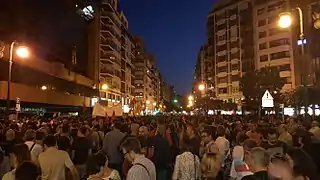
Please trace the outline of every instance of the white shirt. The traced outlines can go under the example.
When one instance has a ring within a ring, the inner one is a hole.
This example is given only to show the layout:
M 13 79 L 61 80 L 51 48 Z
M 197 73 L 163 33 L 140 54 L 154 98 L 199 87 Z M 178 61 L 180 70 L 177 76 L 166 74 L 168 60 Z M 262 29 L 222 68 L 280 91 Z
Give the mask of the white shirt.
M 50 147 L 44 152 L 40 154 L 39 159 L 39 163 L 41 168 L 42 176 L 42 180 L 65 180 L 65 169 L 66 167 L 70 169 L 74 166 L 72 162 L 68 153 L 64 151 L 58 149 L 54 147 Z
M 32 141 L 27 141 L 24 143 L 28 146 L 29 152 L 31 148 L 33 145 L 33 147 L 30 153 L 31 155 L 31 160 L 36 163 L 38 164 L 38 159 L 39 155 L 43 152 L 43 147 L 40 145 Z
M 193 180 L 200 179 L 200 161 L 198 157 L 190 152 L 185 152 L 180 155 L 179 154 L 176 158 L 173 175 L 172 178 L 174 180 Z
M 2 178 L 2 180 L 15 180 L 15 173 L 16 169 L 12 169 L 14 170 L 8 172 L 5 174 L 4 175 Z

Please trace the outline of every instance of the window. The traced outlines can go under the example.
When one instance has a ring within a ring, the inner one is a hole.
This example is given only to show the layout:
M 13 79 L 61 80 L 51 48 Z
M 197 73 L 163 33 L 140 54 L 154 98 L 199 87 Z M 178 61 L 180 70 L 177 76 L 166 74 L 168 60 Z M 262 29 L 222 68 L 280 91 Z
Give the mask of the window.
M 259 20 L 258 23 L 258 27 L 260 27 L 266 25 L 266 19 L 262 19 L 264 20 Z
M 234 48 L 239 47 L 239 41 L 234 41 L 230 43 L 230 47 L 231 49 Z
M 266 31 L 261 31 L 263 32 L 259 32 L 259 38 L 263 38 L 267 36 L 267 35 Z
M 232 28 L 230 31 L 230 38 L 238 37 L 238 28 Z
M 270 48 L 279 46 L 284 45 L 288 45 L 289 43 L 289 39 L 287 38 L 284 38 L 275 40 L 269 42 L 269 46 Z
M 218 36 L 218 41 L 221 41 L 226 40 L 226 35 L 224 34 L 225 35 Z
M 228 77 L 226 76 L 224 77 L 219 77 L 218 79 L 218 83 L 227 83 L 228 81 Z
M 257 15 L 260 15 L 264 13 L 265 9 L 263 8 L 261 8 L 257 10 Z
M 228 92 L 227 89 L 228 88 L 219 88 L 219 94 L 226 94 Z
M 287 58 L 290 57 L 290 52 L 288 51 L 283 51 L 279 52 L 270 54 L 270 60 L 275 60 L 283 58 Z
M 232 64 L 231 67 L 232 70 L 239 70 L 239 63 L 235 64 Z
M 223 67 L 218 67 L 218 73 L 227 72 L 228 69 L 227 66 L 221 66 Z
M 263 44 L 259 44 L 259 50 L 267 49 L 267 43 L 261 43 Z
M 235 81 L 239 81 L 240 79 L 239 75 L 238 74 L 236 75 L 232 75 L 232 78 L 231 78 L 233 82 Z
M 260 62 L 263 62 L 268 61 L 268 55 L 264 55 L 260 56 Z
M 223 45 L 217 46 L 217 52 L 227 50 L 227 45 L 225 44 Z
M 280 71 L 290 71 L 291 70 L 290 65 L 291 64 L 287 64 L 283 65 L 280 65 L 279 68 Z
M 283 32 L 283 29 L 279 28 L 273 28 L 268 30 L 269 36 L 272 36 L 280 33 Z
M 217 60 L 218 64 L 219 62 L 223 62 L 227 61 L 227 56 L 225 55 L 223 56 L 217 56 Z
M 236 59 L 240 59 L 240 51 L 238 51 L 236 52 L 231 54 L 231 60 Z

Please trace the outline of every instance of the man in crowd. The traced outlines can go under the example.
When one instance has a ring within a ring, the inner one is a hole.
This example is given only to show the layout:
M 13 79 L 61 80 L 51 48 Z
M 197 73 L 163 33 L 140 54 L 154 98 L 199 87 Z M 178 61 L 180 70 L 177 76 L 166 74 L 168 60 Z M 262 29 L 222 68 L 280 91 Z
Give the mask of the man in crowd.
M 279 137 L 278 140 L 284 143 L 288 146 L 292 146 L 293 144 L 292 136 L 291 135 L 287 130 L 287 128 L 285 124 L 281 124 L 278 128 Z
M 25 137 L 25 144 L 28 146 L 30 154 L 31 154 L 31 159 L 33 162 L 38 164 L 38 158 L 40 154 L 41 153 L 43 152 L 43 148 L 42 148 L 41 144 L 36 143 L 35 141 L 35 137 L 36 133 L 32 130 L 28 130 L 27 132 L 26 130 Z
M 200 153 L 200 157 L 202 157 L 206 152 L 206 150 L 210 148 L 209 146 L 214 143 L 214 141 L 212 137 L 212 134 L 209 128 L 208 127 L 204 129 L 201 134 L 201 142 Z
M 65 174 L 65 170 L 67 167 L 70 171 L 72 175 L 73 180 L 78 180 L 79 178 L 77 170 L 73 164 L 68 153 L 57 149 L 57 143 L 56 139 L 53 135 L 49 135 L 44 138 L 43 142 L 45 151 L 39 155 L 39 164 L 41 169 L 42 175 L 42 180 L 66 180 Z
M 284 154 L 285 152 L 285 144 L 277 139 L 279 139 L 279 137 L 277 131 L 275 128 L 270 128 L 268 131 L 268 141 L 260 146 L 267 150 L 267 152 L 271 155 L 280 154 Z
M 156 169 L 154 164 L 148 159 L 143 155 L 142 155 L 140 151 L 141 147 L 139 142 L 137 138 L 129 137 L 122 143 L 121 148 L 124 157 L 134 165 L 130 168 L 130 169 L 127 175 L 127 180 L 156 180 Z
M 248 165 L 250 170 L 254 173 L 253 175 L 249 175 L 242 178 L 242 180 L 268 180 L 269 178 L 267 168 L 268 170 L 268 168 L 270 157 L 267 151 L 264 149 L 260 147 L 255 147 L 257 148 L 253 148 L 250 152 L 250 154 L 245 157 L 245 160 Z

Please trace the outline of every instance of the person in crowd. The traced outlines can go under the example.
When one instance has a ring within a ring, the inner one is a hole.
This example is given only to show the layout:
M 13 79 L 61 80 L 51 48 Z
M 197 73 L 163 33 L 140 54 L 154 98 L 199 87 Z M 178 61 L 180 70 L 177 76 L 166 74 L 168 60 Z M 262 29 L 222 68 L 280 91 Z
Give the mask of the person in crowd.
M 202 157 L 205 153 L 210 152 L 211 146 L 215 144 L 213 139 L 212 136 L 211 131 L 208 129 L 204 129 L 201 134 L 201 142 L 200 153 L 200 157 Z
M 262 147 L 268 151 L 268 152 L 271 156 L 277 154 L 284 154 L 285 152 L 285 144 L 282 142 L 277 139 L 279 139 L 277 131 L 275 128 L 270 128 L 268 131 L 268 138 L 267 142 L 264 143 L 260 146 Z
M 226 139 L 225 135 L 225 128 L 223 126 L 219 125 L 217 128 L 217 136 L 218 136 L 216 140 L 215 139 L 215 144 L 218 146 L 221 158 L 221 162 L 223 168 L 225 164 L 225 161 L 230 153 L 230 144 L 228 140 Z
M 28 147 L 31 154 L 31 160 L 36 163 L 38 164 L 38 158 L 41 152 L 42 153 L 43 151 L 43 146 L 42 148 L 41 144 L 36 143 L 35 138 L 35 136 L 36 134 L 34 130 L 27 130 L 25 133 L 25 143 Z
M 287 151 L 287 156 L 289 164 L 293 171 L 293 174 L 294 180 L 317 180 L 320 178 L 318 174 L 316 165 L 315 164 L 311 158 L 306 152 L 299 148 L 292 148 Z
M 103 179 L 110 180 L 110 179 L 115 180 L 121 180 L 121 178 L 119 172 L 109 167 L 108 166 L 108 159 L 106 155 L 103 151 L 99 151 L 99 152 L 95 154 L 93 159 L 96 167 L 99 167 L 97 172 L 94 172 L 95 170 L 87 173 L 91 176 L 88 177 L 88 180 L 99 180 Z M 87 169 L 88 171 L 88 168 Z
M 250 154 L 245 157 L 245 160 L 248 165 L 250 170 L 255 174 L 251 175 L 245 176 L 241 179 L 244 180 L 267 180 L 269 179 L 268 170 L 269 161 L 270 157 L 267 151 L 264 149 L 260 147 L 255 147 L 257 148 L 253 148 L 250 152 Z
M 260 132 L 257 131 L 257 125 L 255 124 L 250 124 L 249 129 L 250 129 L 246 134 L 246 136 L 250 139 L 252 139 L 256 141 L 258 145 L 261 143 L 261 139 L 262 137 L 260 133 Z
M 29 149 L 27 145 L 25 144 L 17 144 L 19 145 L 15 145 L 13 149 L 12 154 L 10 154 L 11 162 L 13 163 L 12 166 L 14 169 L 11 171 L 10 171 L 3 176 L 2 180 L 15 180 L 15 176 L 16 168 L 25 161 L 31 161 L 31 157 Z
M 290 134 L 293 135 L 294 135 L 297 130 L 299 126 L 298 121 L 298 119 L 294 118 L 290 118 L 289 120 L 288 127 L 287 129 Z
M 12 129 L 8 129 L 5 134 L 5 141 L 1 143 L 1 146 L 5 153 L 5 156 L 9 156 L 10 152 L 11 154 L 13 150 L 13 148 L 18 142 L 16 140 L 15 135 L 15 131 Z
M 61 132 L 55 137 L 57 137 L 58 149 L 61 150 L 65 151 L 69 153 L 71 152 L 71 146 L 70 133 L 69 135 L 70 131 L 70 126 L 68 124 L 64 124 L 61 129 Z
M 293 144 L 292 135 L 288 132 L 285 124 L 281 124 L 278 128 L 279 137 L 278 139 L 279 141 L 284 143 L 288 146 L 290 147 L 294 145 Z
M 103 145 L 104 133 L 100 128 L 99 124 L 97 124 L 93 126 L 92 138 L 93 140 L 93 151 L 94 153 L 97 152 L 102 149 Z
M 138 134 L 138 138 L 142 147 L 142 152 L 146 154 L 147 150 L 147 145 L 149 137 L 149 135 L 148 128 L 145 126 L 141 126 L 139 129 Z
M 200 161 L 197 155 L 193 153 L 194 146 L 193 145 L 191 139 L 186 139 L 181 143 L 181 148 L 182 154 L 178 155 L 176 158 L 173 175 L 172 176 L 172 180 L 196 180 L 200 179 Z
M 138 139 L 133 137 L 128 137 L 130 138 L 125 139 L 121 145 L 121 149 L 124 157 L 133 164 L 129 171 L 126 178 L 128 180 L 156 180 L 156 169 L 154 163 L 143 155 L 142 156 L 140 149 L 142 148 Z
M 310 130 L 308 131 L 313 134 L 315 133 L 315 132 L 320 130 L 319 125 L 320 125 L 318 121 L 312 121 Z
M 117 121 L 116 121 L 113 126 L 113 130 L 106 134 L 106 135 L 103 142 L 103 149 L 106 153 L 109 158 L 109 166 L 114 169 L 115 169 L 119 172 L 122 172 L 122 166 L 123 158 L 119 150 L 120 143 L 121 143 L 125 136 L 125 134 L 119 131 L 122 125 L 121 122 Z
M 91 141 L 86 137 L 87 131 L 88 130 L 87 127 L 83 126 L 78 130 L 78 136 L 74 141 L 72 145 L 72 154 L 73 162 L 78 171 L 80 178 L 84 178 L 85 177 L 86 169 L 86 161 L 87 161 L 90 154 L 91 154 L 92 146 Z
M 201 179 L 204 180 L 223 180 L 223 177 L 219 176 L 218 175 L 220 171 L 221 167 L 221 162 L 219 154 L 213 153 L 205 153 L 201 161 Z
M 30 161 L 25 161 L 20 165 L 18 166 L 15 172 L 15 180 L 39 180 L 41 173 L 37 165 L 34 163 Z
M 148 153 L 152 154 L 151 158 L 150 158 L 155 165 L 156 169 L 157 180 L 166 180 L 168 176 L 169 168 L 169 166 L 171 162 L 171 150 L 170 145 L 167 139 L 166 138 L 166 128 L 165 124 L 159 124 L 158 122 L 156 135 L 150 138 L 148 145 Z
M 44 138 L 43 142 L 45 151 L 39 155 L 39 162 L 41 170 L 41 174 L 42 180 L 66 180 L 65 171 L 66 167 L 70 170 L 72 177 L 72 179 L 77 180 L 79 179 L 79 176 L 77 170 L 74 165 L 68 153 L 57 148 L 57 141 L 54 135 L 49 135 Z
M 200 154 L 200 145 L 201 141 L 199 137 L 196 135 L 195 128 L 192 124 L 186 124 L 185 134 L 186 133 L 185 135 L 183 131 L 182 131 L 181 135 L 182 139 L 180 138 L 182 141 L 190 140 L 188 141 L 192 147 L 192 151 L 191 152 L 196 155 L 199 156 Z M 183 143 L 184 142 L 179 143 L 182 145 Z M 183 136 L 186 135 L 186 137 Z
M 239 142 L 239 146 L 235 146 L 232 152 L 232 159 L 233 157 L 232 165 L 230 171 L 230 178 L 236 180 L 240 180 L 245 176 L 251 175 L 253 174 L 250 170 L 244 159 L 245 156 L 249 154 L 249 153 L 253 148 L 257 147 L 257 142 L 251 139 L 244 139 L 247 137 L 245 136 L 244 135 L 242 140 L 240 137 Z

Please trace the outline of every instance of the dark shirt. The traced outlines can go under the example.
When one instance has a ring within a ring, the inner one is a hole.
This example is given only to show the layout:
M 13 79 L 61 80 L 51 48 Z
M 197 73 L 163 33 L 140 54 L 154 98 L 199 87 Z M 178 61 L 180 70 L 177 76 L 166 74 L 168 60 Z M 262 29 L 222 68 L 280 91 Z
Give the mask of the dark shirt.
M 275 142 L 277 143 L 271 144 L 267 142 L 262 144 L 261 147 L 262 147 L 267 150 L 267 151 L 270 155 L 281 154 L 285 154 L 286 148 L 285 143 L 284 143 L 280 141 Z
M 171 162 L 171 150 L 170 145 L 167 139 L 160 135 L 156 135 L 156 136 L 150 138 L 150 139 L 148 142 L 148 147 L 154 147 L 154 151 L 153 156 L 151 159 L 154 163 L 156 167 L 156 169 L 164 169 L 169 166 L 169 165 Z
M 269 180 L 269 176 L 267 171 L 260 171 L 253 174 L 254 175 L 249 175 L 242 178 L 241 180 Z
M 59 136 L 57 137 L 58 141 L 57 144 L 58 142 L 58 148 L 59 150 L 68 151 L 70 150 L 71 144 L 69 137 L 65 136 Z
M 73 161 L 75 165 L 80 165 L 85 164 L 87 160 L 89 155 L 89 151 L 92 147 L 92 145 L 90 141 L 85 137 L 79 137 L 75 139 L 72 145 L 72 150 L 76 151 L 75 152 L 74 156 Z
M 5 152 L 5 156 L 9 156 L 9 154 L 13 152 L 13 149 L 16 144 L 17 144 L 19 143 L 15 140 L 13 140 L 7 141 L 7 140 L 3 142 L 2 141 L 1 146 L 2 150 Z
M 200 156 L 200 145 L 201 141 L 199 137 L 197 136 L 194 137 L 190 139 L 190 144 L 191 144 L 193 148 L 193 152 L 192 153 L 196 155 Z

